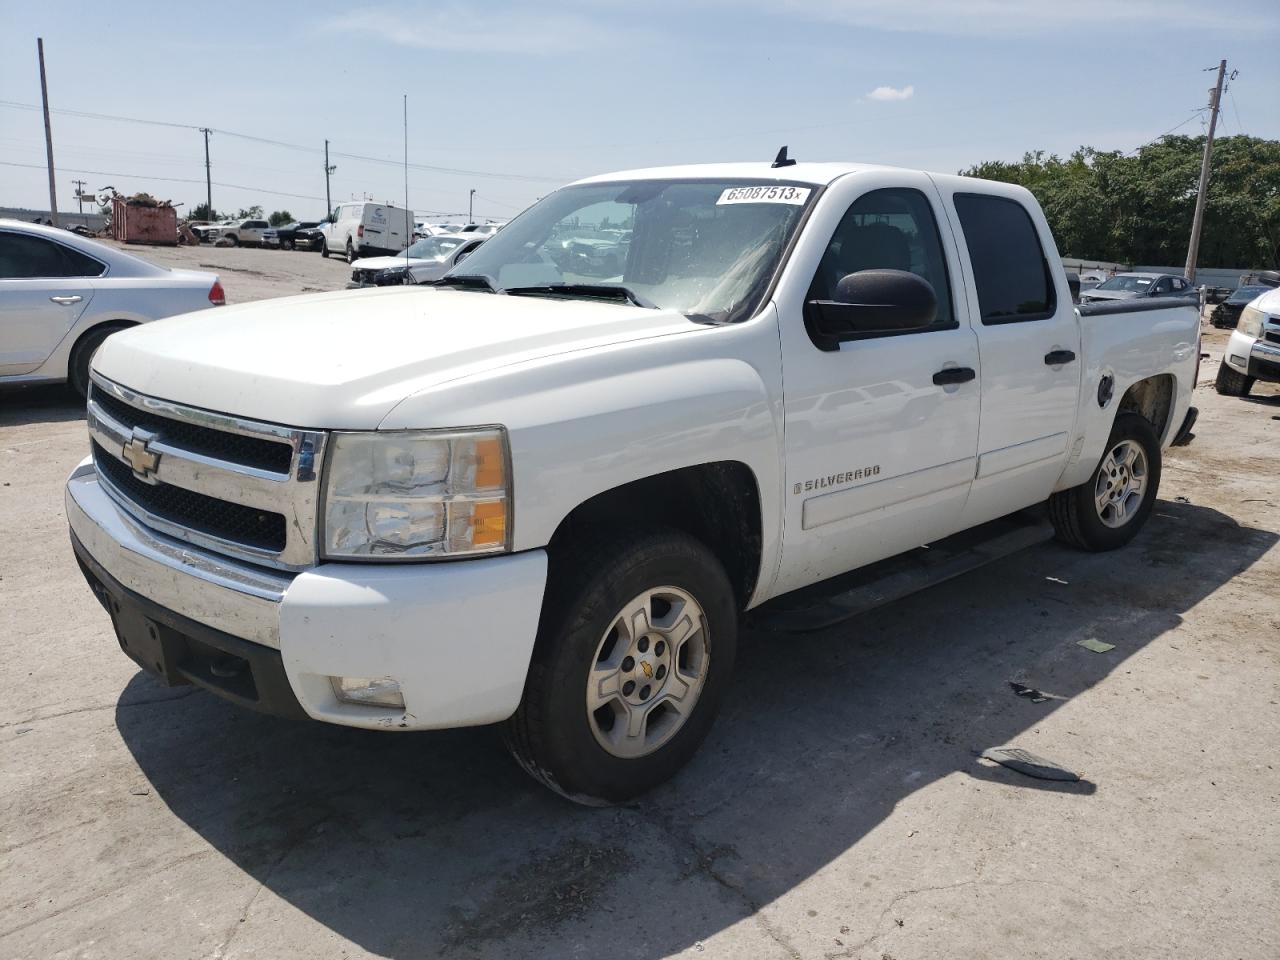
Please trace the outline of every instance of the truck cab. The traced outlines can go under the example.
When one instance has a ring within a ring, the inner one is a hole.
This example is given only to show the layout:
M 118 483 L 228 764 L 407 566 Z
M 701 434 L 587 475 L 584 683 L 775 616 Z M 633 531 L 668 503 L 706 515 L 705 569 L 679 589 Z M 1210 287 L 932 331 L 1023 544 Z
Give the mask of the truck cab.
M 433 284 L 324 294 L 227 308 L 213 325 L 192 317 L 113 337 L 95 359 L 88 417 L 92 456 L 69 478 L 67 500 L 74 549 L 127 654 L 163 682 L 192 682 L 255 709 L 370 729 L 419 730 L 501 722 L 513 756 L 540 783 L 585 804 L 625 801 L 675 774 L 707 734 L 732 673 L 740 617 L 913 550 L 1032 507 L 1046 512 L 1046 529 L 1083 550 L 1115 550 L 1137 535 L 1156 503 L 1162 448 L 1191 439 L 1199 309 L 1177 298 L 1075 306 L 1048 224 L 1030 192 L 1007 184 L 868 165 L 797 163 L 779 161 L 630 171 L 586 179 L 545 196 Z M 613 261 L 579 255 L 580 239 L 608 239 Z

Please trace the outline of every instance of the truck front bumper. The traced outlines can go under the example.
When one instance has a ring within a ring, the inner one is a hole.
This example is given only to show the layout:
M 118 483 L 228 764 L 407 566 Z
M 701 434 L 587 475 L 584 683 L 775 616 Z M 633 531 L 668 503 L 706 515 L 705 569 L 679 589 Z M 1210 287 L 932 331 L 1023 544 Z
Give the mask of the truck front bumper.
M 124 512 L 99 484 L 88 459 L 68 479 L 65 498 L 72 543 L 87 581 L 110 614 L 122 649 L 163 684 L 194 683 L 242 705 L 267 712 L 372 729 L 432 729 L 498 722 L 511 715 L 520 701 L 538 624 L 548 564 L 544 550 L 476 560 L 413 564 L 324 564 L 297 574 L 273 571 L 231 560 L 151 531 Z M 404 710 L 339 701 L 334 691 L 333 677 L 395 679 L 404 698 Z
M 1280 344 L 1269 340 L 1252 338 L 1241 333 L 1237 330 L 1230 336 L 1224 356 L 1224 362 L 1239 372 L 1250 377 L 1268 382 L 1280 382 Z M 1274 334 L 1275 328 L 1269 324 L 1266 329 L 1269 334 Z

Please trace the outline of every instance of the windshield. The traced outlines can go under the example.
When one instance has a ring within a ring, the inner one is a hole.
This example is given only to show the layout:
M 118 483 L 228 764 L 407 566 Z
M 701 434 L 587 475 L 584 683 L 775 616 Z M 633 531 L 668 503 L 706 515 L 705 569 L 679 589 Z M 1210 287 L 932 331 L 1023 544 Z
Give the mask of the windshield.
M 418 241 L 408 248 L 407 253 L 410 257 L 431 260 L 438 262 L 444 261 L 447 255 L 467 241 L 459 238 L 441 237 L 431 236 Z
M 1105 291 L 1145 292 L 1154 281 L 1149 277 L 1127 276 L 1116 276 L 1101 284 L 1097 289 Z
M 652 305 L 721 323 L 744 319 L 756 309 L 815 190 L 802 184 L 761 181 L 641 180 L 566 187 L 550 195 L 494 235 L 456 270 L 456 275 L 482 276 L 497 290 L 574 285 L 574 291 L 544 290 L 545 295 L 589 295 L 592 288 L 619 286 Z
M 1270 288 L 1263 286 L 1249 286 L 1238 288 L 1227 300 L 1233 303 L 1248 303 Z

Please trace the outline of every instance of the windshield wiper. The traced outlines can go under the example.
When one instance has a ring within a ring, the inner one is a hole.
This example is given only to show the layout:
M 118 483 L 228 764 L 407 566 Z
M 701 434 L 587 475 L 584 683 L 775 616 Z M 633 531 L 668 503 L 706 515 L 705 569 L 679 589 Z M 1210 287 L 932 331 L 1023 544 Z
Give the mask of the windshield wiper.
M 561 283 L 513 287 L 505 288 L 503 292 L 509 295 L 522 295 L 581 296 L 624 300 L 637 306 L 649 309 L 658 309 L 657 305 L 624 285 L 612 284 Z
M 433 281 L 429 281 L 423 285 L 446 286 L 453 286 L 468 289 L 482 290 L 493 293 L 497 292 L 489 278 L 482 275 L 447 275 Z

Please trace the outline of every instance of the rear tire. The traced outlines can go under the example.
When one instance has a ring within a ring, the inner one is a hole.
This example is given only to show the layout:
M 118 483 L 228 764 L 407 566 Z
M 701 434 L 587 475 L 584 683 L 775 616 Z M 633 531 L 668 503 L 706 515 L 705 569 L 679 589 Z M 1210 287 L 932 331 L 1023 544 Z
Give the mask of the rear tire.
M 356 256 L 351 240 L 349 238 L 346 243 L 345 252 L 346 261 L 349 265 L 355 262 Z
M 1232 397 L 1243 397 L 1248 395 L 1256 379 L 1242 374 L 1230 367 L 1224 358 L 1219 367 L 1215 382 L 1215 389 L 1220 395 Z
M 321 255 L 323 258 L 327 258 L 331 255 L 326 240 L 322 239 L 321 241 L 320 250 Z
M 1129 542 L 1145 524 L 1156 501 L 1161 473 L 1161 453 L 1158 439 L 1150 422 L 1137 413 L 1121 412 L 1116 418 L 1102 458 L 1089 479 L 1081 485 L 1053 494 L 1049 500 L 1049 514 L 1059 540 L 1081 549 L 1096 552 L 1116 549 Z
M 540 626 L 521 704 L 505 726 L 504 739 L 519 765 L 538 781 L 571 800 L 592 806 L 628 801 L 669 779 L 692 757 L 712 725 L 735 658 L 738 623 L 734 593 L 720 562 L 701 542 L 677 530 L 660 529 L 649 533 L 601 538 L 594 547 L 560 555 L 566 568 L 553 567 L 544 601 Z
M 101 326 L 93 329 L 81 337 L 73 348 L 69 358 L 68 369 L 68 383 L 82 400 L 86 399 L 90 380 L 90 366 L 93 356 L 108 336 L 133 324 L 119 323 Z

